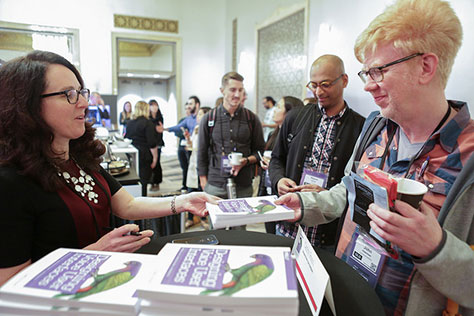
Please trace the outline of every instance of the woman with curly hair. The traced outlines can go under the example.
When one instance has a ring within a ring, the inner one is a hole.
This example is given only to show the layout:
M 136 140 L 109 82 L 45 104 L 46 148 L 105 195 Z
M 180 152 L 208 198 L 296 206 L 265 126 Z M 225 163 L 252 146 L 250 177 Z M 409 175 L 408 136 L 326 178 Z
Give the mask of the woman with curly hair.
M 188 211 L 200 216 L 206 216 L 205 202 L 215 202 L 215 198 L 204 193 L 195 193 L 167 198 L 134 198 L 123 189 L 117 181 L 100 167 L 101 156 L 105 151 L 103 144 L 94 138 L 94 129 L 85 121 L 90 91 L 85 88 L 83 80 L 75 67 L 64 58 L 51 52 L 33 51 L 27 55 L 5 63 L 0 69 L 0 216 L 3 226 L 0 232 L 2 258 L 0 262 L 0 285 L 17 272 L 58 247 L 81 248 L 96 250 L 132 252 L 149 242 L 153 232 L 148 230 L 136 234 L 138 225 L 128 224 L 110 231 L 109 222 L 111 213 L 125 219 L 154 218 Z

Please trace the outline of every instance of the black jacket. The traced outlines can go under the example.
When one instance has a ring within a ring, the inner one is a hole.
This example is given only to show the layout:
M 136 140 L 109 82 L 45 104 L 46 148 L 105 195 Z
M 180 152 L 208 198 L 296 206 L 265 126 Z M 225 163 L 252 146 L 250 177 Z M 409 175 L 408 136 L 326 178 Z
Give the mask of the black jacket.
M 308 104 L 300 109 L 289 112 L 284 121 L 272 152 L 272 158 L 270 162 L 270 177 L 273 189 L 277 193 L 277 184 L 280 179 L 284 177 L 289 178 L 299 184 L 304 166 L 304 161 L 308 151 L 312 149 L 314 138 L 314 132 L 319 124 L 322 114 L 317 104 Z M 327 184 L 328 189 L 340 182 L 344 174 L 344 169 L 350 157 L 363 125 L 365 118 L 348 107 L 343 116 L 337 121 L 335 146 L 330 154 L 331 166 L 328 177 Z M 326 246 L 334 244 L 338 223 L 338 219 L 330 223 L 318 226 L 317 234 L 319 235 L 322 244 Z M 295 224 L 285 222 L 285 225 L 293 225 Z

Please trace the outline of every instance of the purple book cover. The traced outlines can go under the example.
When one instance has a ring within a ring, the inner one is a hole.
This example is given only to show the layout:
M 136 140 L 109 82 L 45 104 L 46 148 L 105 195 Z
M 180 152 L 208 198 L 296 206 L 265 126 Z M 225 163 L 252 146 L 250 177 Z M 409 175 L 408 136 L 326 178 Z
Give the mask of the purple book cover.
M 29 287 L 39 289 L 58 291 L 62 293 L 71 294 L 76 293 L 83 283 L 87 281 L 94 272 L 98 270 L 105 261 L 110 258 L 110 255 L 100 254 L 93 254 L 69 252 L 45 269 L 26 284 L 25 287 Z
M 224 249 L 188 248 L 184 247 L 179 250 L 163 279 L 161 284 L 195 287 L 203 287 L 207 289 L 222 289 L 223 279 L 226 270 L 226 265 L 228 261 L 230 250 Z
M 261 198 L 252 198 L 252 202 L 256 205 L 252 206 L 246 201 L 250 199 L 236 199 L 219 201 L 218 204 L 219 209 L 224 213 L 248 213 L 252 214 L 257 213 L 264 213 L 272 210 L 278 207 L 271 201 L 262 196 Z M 281 205 L 279 206 L 289 210 L 292 210 L 285 205 Z
M 244 212 L 248 212 L 252 213 L 257 211 L 249 205 L 247 201 L 243 199 L 236 199 L 232 200 L 228 200 L 220 201 L 218 204 L 219 208 L 225 213 L 233 213 Z

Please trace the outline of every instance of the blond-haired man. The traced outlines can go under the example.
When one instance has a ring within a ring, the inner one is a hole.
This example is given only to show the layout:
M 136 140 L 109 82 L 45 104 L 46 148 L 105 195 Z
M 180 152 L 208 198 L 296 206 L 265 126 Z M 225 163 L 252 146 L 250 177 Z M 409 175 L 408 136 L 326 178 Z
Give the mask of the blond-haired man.
M 398 177 L 407 177 L 425 183 L 428 188 L 419 211 L 399 200 L 395 204 L 396 213 L 370 204 L 367 214 L 371 220 L 370 226 L 375 232 L 401 249 L 399 259 L 388 258 L 382 265 L 375 289 L 385 308 L 387 315 L 441 315 L 448 297 L 459 303 L 461 315 L 474 315 L 474 253 L 467 244 L 474 244 L 473 214 L 472 179 L 467 180 L 465 167 L 474 149 L 474 125 L 465 102 L 447 100 L 444 91 L 456 55 L 462 40 L 462 27 L 455 13 L 445 0 L 399 0 L 374 19 L 358 38 L 355 47 L 355 54 L 364 67 L 358 74 L 365 83 L 364 89 L 372 95 L 375 102 L 380 108 L 380 113 L 372 113 L 367 119 L 352 158 L 347 167 L 354 170 L 353 161 L 360 161 L 382 169 Z M 342 183 L 325 192 L 290 194 L 280 198 L 282 202 L 297 209 L 295 218 L 312 225 L 326 222 L 343 214 L 346 201 L 346 189 Z M 336 254 L 343 257 L 354 243 L 356 228 L 347 211 Z

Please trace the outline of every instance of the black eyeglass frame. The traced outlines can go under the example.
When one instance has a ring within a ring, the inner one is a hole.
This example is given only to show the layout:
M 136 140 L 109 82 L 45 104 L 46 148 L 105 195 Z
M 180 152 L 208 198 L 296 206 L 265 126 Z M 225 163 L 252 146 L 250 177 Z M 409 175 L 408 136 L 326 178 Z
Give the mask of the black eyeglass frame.
M 419 52 L 399 59 L 380 66 L 370 68 L 366 71 L 362 70 L 358 73 L 358 75 L 365 84 L 367 82 L 367 78 L 370 76 L 374 82 L 379 82 L 383 81 L 384 78 L 382 70 L 388 67 L 411 59 L 415 57 L 420 56 L 424 54 Z M 377 70 L 380 74 L 381 78 L 380 80 L 376 80 L 372 74 L 372 73 Z
M 86 88 L 84 88 L 80 90 L 72 89 L 70 89 L 62 91 L 51 93 L 41 95 L 41 99 L 42 98 L 59 95 L 66 95 L 66 96 L 68 103 L 72 104 L 76 104 L 79 100 L 79 96 L 82 95 L 84 98 L 83 91 L 87 91 L 88 98 L 87 96 L 86 101 L 89 101 L 90 95 L 90 90 Z M 77 97 L 75 101 L 76 102 L 71 102 L 70 98 L 69 100 L 68 92 L 73 90 L 77 92 Z
M 330 82 L 326 80 L 319 83 L 313 81 L 309 81 L 306 86 L 309 90 L 314 91 L 319 87 L 324 90 L 329 88 L 332 86 L 340 79 L 346 74 L 344 73 L 341 74 L 341 75 L 332 81 L 330 81 Z M 322 87 L 324 86 L 320 85 L 327 82 L 329 82 L 329 83 L 327 87 Z M 312 84 L 316 85 L 316 88 L 313 88 L 309 86 Z

